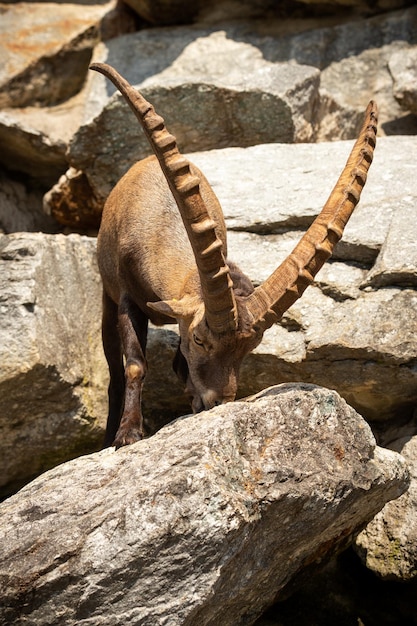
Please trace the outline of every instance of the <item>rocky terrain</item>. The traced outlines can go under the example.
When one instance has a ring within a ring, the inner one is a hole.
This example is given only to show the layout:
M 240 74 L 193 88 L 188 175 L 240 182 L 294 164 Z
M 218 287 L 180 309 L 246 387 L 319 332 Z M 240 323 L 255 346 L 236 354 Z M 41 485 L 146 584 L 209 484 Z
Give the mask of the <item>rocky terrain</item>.
M 108 624 L 280 624 L 417 624 L 417 612 L 409 608 L 417 585 L 416 438 L 417 185 L 414 174 L 417 154 L 417 7 L 405 2 L 352 2 L 275 4 L 269 0 L 201 3 L 131 0 L 127 2 L 1 3 L 0 132 L 0 361 L 1 495 L 8 498 L 2 506 L 3 534 L 1 581 L 7 600 L 2 619 L 15 624 L 100 624 L 104 613 Z M 207 176 L 222 204 L 228 229 L 229 256 L 259 285 L 289 253 L 323 206 L 343 167 L 371 97 L 379 104 L 379 134 L 375 156 L 361 201 L 331 259 L 308 290 L 242 365 L 239 399 L 271 387 L 271 392 L 165 426 L 190 408 L 170 365 L 179 340 L 176 325 L 150 329 L 144 411 L 150 438 L 126 450 L 100 452 L 107 411 L 107 373 L 100 338 L 101 288 L 95 257 L 95 240 L 102 207 L 111 188 L 132 163 L 150 153 L 137 122 L 110 82 L 87 68 L 91 60 L 111 63 L 155 105 L 184 152 Z M 401 597 L 400 617 L 366 604 L 348 575 L 350 567 L 377 585 L 394 606 Z M 327 605 L 318 614 L 316 598 L 320 584 L 327 589 Z M 297 603 L 310 607 L 311 617 L 297 613 Z

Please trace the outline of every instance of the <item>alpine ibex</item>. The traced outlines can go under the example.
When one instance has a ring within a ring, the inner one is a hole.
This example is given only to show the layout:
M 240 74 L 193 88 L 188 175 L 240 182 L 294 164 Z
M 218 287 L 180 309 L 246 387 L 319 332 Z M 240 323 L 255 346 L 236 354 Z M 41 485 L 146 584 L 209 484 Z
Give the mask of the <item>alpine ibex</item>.
M 133 165 L 111 192 L 104 207 L 98 239 L 98 261 L 103 283 L 103 344 L 110 372 L 109 407 L 105 444 L 121 447 L 144 437 L 141 407 L 141 392 L 146 370 L 145 355 L 148 319 L 157 325 L 179 322 L 180 345 L 173 365 L 192 401 L 193 413 L 235 399 L 241 360 L 260 343 L 264 334 L 301 295 L 330 255 L 358 201 L 372 160 L 376 139 L 377 107 L 373 101 L 368 105 L 365 121 L 345 167 L 325 206 L 292 252 L 262 285 L 254 288 L 248 277 L 233 263 L 227 260 L 226 226 L 219 201 L 204 175 L 179 152 L 175 137 L 168 133 L 163 120 L 137 91 L 108 64 L 94 63 L 91 68 L 107 76 L 120 91 L 139 120 L 155 154 Z

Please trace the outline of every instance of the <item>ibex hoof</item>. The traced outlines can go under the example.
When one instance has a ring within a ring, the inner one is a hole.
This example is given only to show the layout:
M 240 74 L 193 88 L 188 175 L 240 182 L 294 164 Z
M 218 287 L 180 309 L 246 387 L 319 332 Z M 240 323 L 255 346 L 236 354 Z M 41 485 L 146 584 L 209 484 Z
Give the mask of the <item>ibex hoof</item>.
M 144 437 L 144 432 L 138 429 L 132 429 L 128 431 L 119 431 L 116 436 L 115 441 L 114 439 L 113 446 L 117 449 L 135 443 L 142 440 Z

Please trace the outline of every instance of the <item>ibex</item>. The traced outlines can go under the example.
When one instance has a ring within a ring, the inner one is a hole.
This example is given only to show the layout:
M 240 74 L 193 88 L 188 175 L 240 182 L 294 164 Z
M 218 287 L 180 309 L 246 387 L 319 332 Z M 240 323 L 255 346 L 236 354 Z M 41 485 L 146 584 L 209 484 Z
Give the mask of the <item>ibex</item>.
M 148 321 L 156 325 L 179 322 L 180 344 L 174 362 L 174 369 L 182 380 L 194 413 L 235 399 L 241 360 L 260 343 L 264 334 L 301 295 L 330 255 L 358 201 L 372 160 L 376 141 L 377 107 L 372 100 L 367 107 L 365 121 L 345 167 L 325 206 L 292 252 L 262 285 L 254 288 L 249 278 L 233 263 L 227 259 L 226 227 L 221 207 L 213 190 L 201 171 L 180 154 L 175 137 L 169 134 L 162 119 L 140 93 L 107 64 L 95 63 L 90 68 L 107 76 L 122 94 L 139 120 L 155 154 L 133 165 L 112 190 L 105 204 L 98 239 L 98 261 L 103 283 L 103 345 L 110 372 L 109 407 L 105 444 L 120 447 L 142 439 L 144 435 L 141 394 L 147 367 L 145 357 Z

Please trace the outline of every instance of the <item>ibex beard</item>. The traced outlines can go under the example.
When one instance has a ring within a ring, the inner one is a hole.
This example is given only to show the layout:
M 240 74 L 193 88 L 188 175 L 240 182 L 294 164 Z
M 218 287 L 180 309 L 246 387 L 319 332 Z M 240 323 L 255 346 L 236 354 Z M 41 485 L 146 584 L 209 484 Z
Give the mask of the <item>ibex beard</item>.
M 216 195 L 202 172 L 180 153 L 175 138 L 166 131 L 164 121 L 138 91 L 107 64 L 95 63 L 91 68 L 107 76 L 120 91 L 139 120 L 155 154 L 133 165 L 111 192 L 104 207 L 98 239 L 97 255 L 103 286 L 103 345 L 110 373 L 108 415 L 105 446 L 122 447 L 144 438 L 141 394 L 147 367 L 145 356 L 149 320 L 156 325 L 179 322 L 180 343 L 173 365 L 190 397 L 194 413 L 235 399 L 241 362 L 262 340 L 264 332 L 281 318 L 285 311 L 298 299 L 331 254 L 359 200 L 373 156 L 377 129 L 377 106 L 372 100 L 367 107 L 364 123 L 344 169 L 321 212 L 290 254 L 268 279 L 255 288 L 249 278 L 233 263 L 227 259 L 226 227 L 222 210 Z

